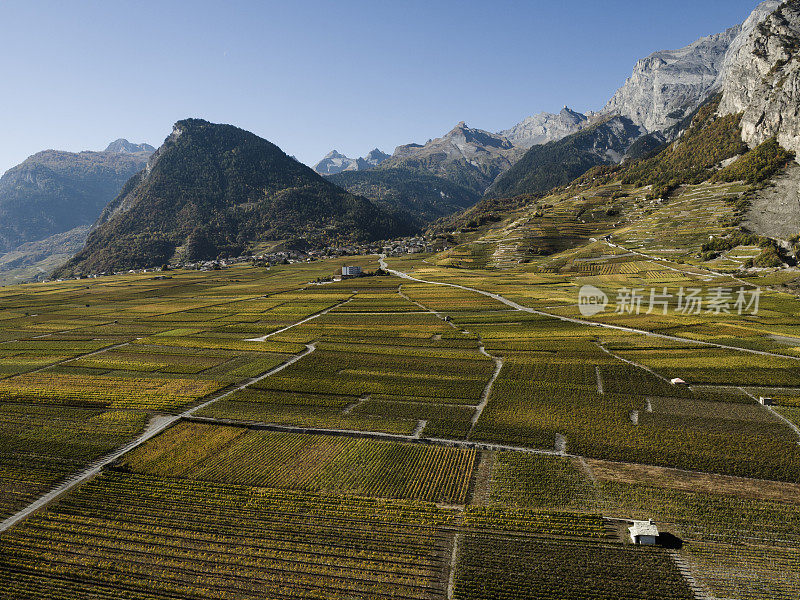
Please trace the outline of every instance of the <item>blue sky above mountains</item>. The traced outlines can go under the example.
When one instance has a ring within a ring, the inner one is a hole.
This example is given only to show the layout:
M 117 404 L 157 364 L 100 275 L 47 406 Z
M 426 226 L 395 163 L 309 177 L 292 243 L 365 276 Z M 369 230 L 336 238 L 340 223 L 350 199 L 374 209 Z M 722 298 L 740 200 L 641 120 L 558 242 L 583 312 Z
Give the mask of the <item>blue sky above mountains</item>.
M 118 136 L 159 146 L 175 121 L 190 116 L 238 125 L 272 141 L 310 165 L 334 147 L 349 156 L 361 156 L 376 146 L 390 153 L 396 145 L 440 136 L 459 121 L 492 131 L 506 128 L 537 111 L 557 111 L 565 104 L 582 111 L 600 108 L 629 75 L 635 61 L 656 50 L 678 47 L 743 21 L 758 2 L 754 0 L 651 0 L 495 1 L 408 0 L 401 2 L 334 1 L 130 2 L 10 0 L 2 3 L 0 29 L 3 92 L 0 96 L 0 173 L 41 149 L 102 149 Z

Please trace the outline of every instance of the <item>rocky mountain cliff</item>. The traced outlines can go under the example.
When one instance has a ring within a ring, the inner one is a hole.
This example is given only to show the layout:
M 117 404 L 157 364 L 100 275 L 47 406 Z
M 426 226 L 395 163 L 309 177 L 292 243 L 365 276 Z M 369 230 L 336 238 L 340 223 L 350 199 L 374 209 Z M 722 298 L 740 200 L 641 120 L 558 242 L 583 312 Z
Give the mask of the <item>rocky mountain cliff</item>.
M 722 33 L 703 38 L 681 49 L 659 51 L 637 62 L 631 76 L 615 94 L 600 113 L 617 114 L 627 117 L 650 132 L 662 130 L 678 122 L 698 107 L 701 102 L 708 97 L 717 82 L 728 47 L 741 31 L 741 26 L 735 26 Z
M 144 152 L 151 155 L 156 149 L 152 146 L 146 143 L 138 144 L 134 144 L 123 138 L 119 138 L 109 144 L 105 150 L 105 152 L 109 152 L 130 154 L 134 154 Z
M 631 76 L 602 110 L 600 114 L 618 114 L 627 117 L 650 132 L 661 131 L 677 123 L 692 112 L 729 78 L 727 72 L 732 61 L 731 55 L 742 45 L 759 22 L 779 6 L 780 0 L 767 0 L 760 4 L 743 24 L 732 27 L 721 33 L 702 38 L 681 49 L 656 52 L 636 63 Z
M 546 113 L 539 113 L 528 117 L 511 128 L 498 132 L 498 135 L 505 137 L 515 145 L 527 149 L 533 146 L 559 140 L 577 131 L 588 123 L 588 117 L 565 106 L 558 114 Z
M 390 155 L 383 152 L 377 148 L 375 148 L 368 153 L 365 157 L 359 159 L 359 170 L 363 170 L 367 168 L 375 167 L 379 165 L 390 158 Z
M 277 146 L 251 133 L 230 125 L 220 125 L 197 119 L 187 119 L 176 123 L 173 132 L 151 158 L 145 169 L 130 179 L 116 199 L 107 206 L 87 240 L 86 246 L 59 273 L 63 275 L 135 268 L 157 265 L 178 257 L 195 260 L 239 255 L 256 243 L 282 240 L 294 246 L 309 245 L 315 246 L 375 240 L 407 234 L 412 230 L 406 222 L 378 208 L 366 199 L 348 193 L 282 152 Z
M 378 166 L 391 156 L 376 148 L 365 156 L 356 159 L 350 158 L 334 150 L 329 153 L 312 168 L 321 175 L 332 175 L 347 171 L 363 171 Z
M 509 169 L 525 152 L 522 148 L 515 146 L 505 137 L 482 130 L 468 127 L 464 122 L 460 123 L 443 137 L 431 140 L 424 145 L 414 144 L 399 146 L 390 159 L 381 164 L 381 168 L 401 168 L 427 171 L 482 194 L 500 174 Z
M 349 169 L 357 165 L 357 159 L 350 158 L 340 153 L 334 149 L 323 157 L 313 168 L 318 173 L 324 175 L 332 175 Z
M 103 209 L 119 192 L 129 178 L 144 167 L 150 154 L 147 150 L 133 153 L 108 151 L 75 153 L 47 149 L 30 157 L 22 163 L 6 172 L 0 180 L 0 252 L 6 252 L 22 244 L 42 239 L 95 221 Z
M 731 51 L 722 85 L 723 94 L 720 109 L 720 114 L 744 113 L 741 123 L 743 141 L 753 147 L 772 137 L 776 137 L 781 146 L 800 155 L 800 44 L 800 0 L 789 0 L 753 26 L 749 35 Z

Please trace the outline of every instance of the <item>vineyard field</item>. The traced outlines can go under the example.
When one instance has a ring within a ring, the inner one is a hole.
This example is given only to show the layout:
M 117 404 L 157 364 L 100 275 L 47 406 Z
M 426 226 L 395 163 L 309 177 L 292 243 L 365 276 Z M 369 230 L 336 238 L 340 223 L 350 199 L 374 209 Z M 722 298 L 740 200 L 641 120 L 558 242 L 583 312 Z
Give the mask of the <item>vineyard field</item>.
M 181 423 L 126 457 L 119 468 L 153 476 L 165 476 L 253 486 L 427 501 L 454 504 L 465 504 L 476 458 L 476 451 L 442 447 L 391 443 L 349 438 L 255 431 L 241 428 Z
M 109 473 L 0 538 L 0 582 L 6 599 L 22 599 L 47 591 L 48 598 L 196 598 L 259 599 L 289 593 L 296 598 L 394 598 L 400 590 L 405 598 L 425 600 L 444 597 L 439 590 L 448 536 L 442 529 L 453 516 L 429 504 L 408 504 L 291 492 Z
M 692 599 L 693 595 L 665 551 L 645 551 L 635 547 L 614 547 L 597 544 L 566 543 L 562 541 L 466 535 L 462 541 L 460 558 L 454 585 L 454 599 L 463 600 L 582 600 L 606 599 L 635 600 Z

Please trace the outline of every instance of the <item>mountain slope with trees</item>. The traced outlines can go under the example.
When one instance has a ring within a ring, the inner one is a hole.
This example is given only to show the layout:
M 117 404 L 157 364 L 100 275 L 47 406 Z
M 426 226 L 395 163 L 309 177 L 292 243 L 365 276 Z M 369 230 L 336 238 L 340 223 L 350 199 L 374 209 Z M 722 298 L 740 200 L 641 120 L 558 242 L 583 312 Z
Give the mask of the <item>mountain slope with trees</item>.
M 542 194 L 551 189 L 568 183 L 594 166 L 618 162 L 635 141 L 644 134 L 643 130 L 624 117 L 614 117 L 588 127 L 563 139 L 538 146 L 534 146 L 513 166 L 498 178 L 486 192 L 488 198 L 512 197 L 523 194 Z
M 427 172 L 403 168 L 375 169 L 365 171 L 347 171 L 328 177 L 330 181 L 351 192 L 387 206 L 391 209 L 404 211 L 418 221 L 425 223 L 454 213 L 474 205 L 480 199 L 480 195 L 473 190 Z
M 87 241 L 85 248 L 60 270 L 60 274 L 84 273 L 143 267 L 164 263 L 175 257 L 197 260 L 239 255 L 260 242 L 283 240 L 299 247 L 370 241 L 409 233 L 412 229 L 406 221 L 379 208 L 366 199 L 348 193 L 281 151 L 277 146 L 251 133 L 230 125 L 220 125 L 197 119 L 188 119 L 176 123 L 173 132 L 153 156 L 147 167 L 130 180 L 117 198 L 107 206 Z

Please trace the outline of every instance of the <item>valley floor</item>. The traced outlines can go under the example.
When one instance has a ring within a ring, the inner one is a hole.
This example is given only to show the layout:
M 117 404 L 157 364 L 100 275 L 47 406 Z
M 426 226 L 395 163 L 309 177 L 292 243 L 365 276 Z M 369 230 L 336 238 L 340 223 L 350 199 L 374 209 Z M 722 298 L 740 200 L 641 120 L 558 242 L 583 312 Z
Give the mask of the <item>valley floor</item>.
M 360 257 L 281 267 L 134 275 L 0 288 L 0 518 L 0 582 L 7 598 L 513 598 L 517 599 L 796 598 L 800 590 L 800 334 L 797 298 L 762 288 L 757 312 L 734 307 L 740 287 L 750 299 L 759 282 L 668 261 L 592 241 L 577 256 L 609 259 L 615 269 L 541 269 L 551 258 L 501 271 L 438 266 L 432 257 Z M 680 311 L 678 290 L 691 288 L 704 300 L 731 288 L 727 311 Z M 393 274 L 320 285 L 308 283 L 344 265 L 357 264 L 369 272 L 386 265 Z M 634 546 L 627 536 L 631 519 L 654 519 L 662 534 L 656 547 Z M 608 294 L 606 310 L 587 316 L 578 309 L 579 290 L 588 284 Z M 651 287 L 665 303 L 647 313 Z M 644 311 L 624 303 L 640 288 Z

